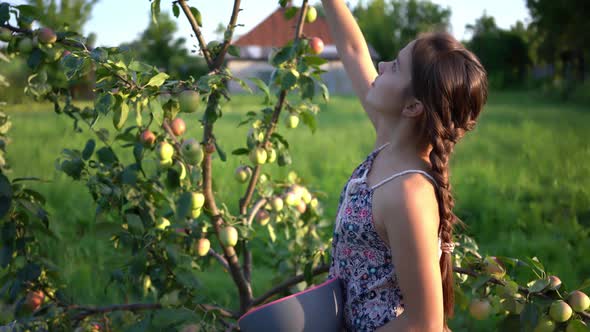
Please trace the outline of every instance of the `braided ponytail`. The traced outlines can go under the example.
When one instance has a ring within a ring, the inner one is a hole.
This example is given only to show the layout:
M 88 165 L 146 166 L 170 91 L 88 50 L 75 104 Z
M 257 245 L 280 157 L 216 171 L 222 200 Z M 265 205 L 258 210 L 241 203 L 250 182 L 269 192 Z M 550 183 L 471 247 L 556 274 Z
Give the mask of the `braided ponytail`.
M 453 242 L 454 225 L 466 226 L 452 211 L 455 204 L 450 181 L 449 160 L 456 144 L 466 132 L 474 128 L 476 119 L 487 99 L 487 76 L 485 70 L 476 57 L 451 36 L 447 33 L 435 33 L 426 35 L 416 40 L 412 52 L 412 90 L 414 97 L 422 103 L 424 110 L 423 115 L 417 123 L 417 132 L 421 141 L 428 143 L 432 148 L 429 155 L 432 176 L 437 182 L 436 193 L 439 210 L 439 234 L 442 243 Z M 447 319 L 454 316 L 454 278 L 452 257 L 450 253 L 443 251 L 439 262 L 441 271 L 445 322 L 444 329 L 448 332 Z

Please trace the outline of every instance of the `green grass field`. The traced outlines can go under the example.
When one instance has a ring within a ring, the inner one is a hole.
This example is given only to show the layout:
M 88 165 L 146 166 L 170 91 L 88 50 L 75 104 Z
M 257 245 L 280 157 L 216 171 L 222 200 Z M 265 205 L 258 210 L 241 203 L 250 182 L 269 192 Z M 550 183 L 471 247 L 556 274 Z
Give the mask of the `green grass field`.
M 550 272 L 559 275 L 569 287 L 574 287 L 590 276 L 590 259 L 588 253 L 590 238 L 590 146 L 587 135 L 590 131 L 590 109 L 584 106 L 547 102 L 535 94 L 515 93 L 493 93 L 475 131 L 468 134 L 458 146 L 452 159 L 451 178 L 456 200 L 455 212 L 468 225 L 467 234 L 475 238 L 483 254 L 504 255 L 523 258 L 537 256 Z M 33 185 L 47 196 L 52 228 L 61 236 L 62 241 L 46 244 L 56 263 L 63 269 L 66 280 L 72 286 L 73 296 L 81 303 L 107 303 L 112 300 L 112 294 L 102 292 L 110 273 L 105 268 L 114 254 L 107 239 L 97 237 L 94 233 L 92 200 L 82 184 L 74 182 L 55 169 L 54 163 L 63 148 L 82 149 L 89 136 L 73 132 L 71 121 L 65 116 L 57 116 L 47 105 L 17 105 L 7 109 L 14 125 L 10 135 L 14 141 L 8 147 L 8 161 L 14 170 L 12 176 L 38 176 L 52 181 Z M 326 217 L 334 221 L 340 190 L 352 171 L 372 149 L 375 137 L 370 124 L 354 97 L 334 97 L 318 116 L 319 129 L 314 136 L 306 126 L 289 131 L 280 125 L 280 130 L 290 141 L 294 168 L 316 190 L 321 190 L 328 195 L 324 201 Z M 224 116 L 217 125 L 216 136 L 227 153 L 245 145 L 247 127 L 235 128 L 247 111 L 259 109 L 259 97 L 237 96 L 226 106 Z M 218 196 L 232 208 L 236 208 L 238 196 L 246 188 L 233 181 L 232 172 L 241 159 L 231 158 L 225 163 L 215 159 L 215 186 Z M 218 287 L 230 283 L 221 281 L 217 274 L 202 275 L 203 281 L 215 283 L 209 295 L 231 301 L 234 295 Z M 261 267 L 254 275 L 254 291 L 259 294 L 268 287 L 272 267 Z M 289 170 L 273 165 L 265 169 L 274 176 L 284 177 Z M 185 136 L 202 137 L 202 130 L 194 125 Z M 195 115 L 186 122 L 195 123 L 200 114 Z

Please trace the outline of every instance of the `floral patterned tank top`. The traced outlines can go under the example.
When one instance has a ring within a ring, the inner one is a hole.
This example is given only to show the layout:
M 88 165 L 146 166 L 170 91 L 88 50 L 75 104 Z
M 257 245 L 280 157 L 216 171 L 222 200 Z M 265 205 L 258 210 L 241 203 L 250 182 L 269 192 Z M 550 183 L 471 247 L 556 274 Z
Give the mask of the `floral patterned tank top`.
M 398 173 L 371 187 L 367 183 L 366 178 L 374 159 L 380 150 L 389 144 L 389 142 L 370 153 L 367 157 L 353 172 L 340 194 L 338 212 L 332 243 L 332 259 L 328 279 L 336 277 L 342 280 L 344 299 L 344 326 L 349 331 L 373 331 L 395 318 L 403 312 L 403 296 L 399 287 L 390 249 L 377 232 L 373 220 L 371 203 L 374 190 L 379 186 L 400 175 L 411 173 L 421 173 L 428 177 L 432 182 L 437 183 L 430 175 L 420 170 L 411 170 Z M 442 253 L 439 240 L 439 258 Z

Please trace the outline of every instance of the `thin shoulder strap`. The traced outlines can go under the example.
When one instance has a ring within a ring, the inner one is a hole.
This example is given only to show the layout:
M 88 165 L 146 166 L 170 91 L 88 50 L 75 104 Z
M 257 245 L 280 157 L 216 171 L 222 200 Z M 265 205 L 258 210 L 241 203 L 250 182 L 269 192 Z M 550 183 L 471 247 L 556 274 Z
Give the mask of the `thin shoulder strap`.
M 425 172 L 421 170 L 406 170 L 401 172 L 400 172 L 393 175 L 383 180 L 377 184 L 372 187 L 373 190 L 386 183 L 400 176 L 410 173 L 418 173 L 422 174 L 432 181 L 435 186 L 438 186 L 435 180 L 432 176 Z
M 382 145 L 374 150 L 373 149 L 373 153 L 379 152 L 380 151 L 385 147 L 390 144 L 390 142 L 386 142 L 386 143 Z

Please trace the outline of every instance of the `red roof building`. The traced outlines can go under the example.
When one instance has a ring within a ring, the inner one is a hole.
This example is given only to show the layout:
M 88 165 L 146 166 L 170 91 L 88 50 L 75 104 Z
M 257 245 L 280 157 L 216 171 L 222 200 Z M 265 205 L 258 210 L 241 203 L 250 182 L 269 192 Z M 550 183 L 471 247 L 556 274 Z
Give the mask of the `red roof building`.
M 255 76 L 267 82 L 274 68 L 268 62 L 269 55 L 275 50 L 284 46 L 293 39 L 295 34 L 298 14 L 289 20 L 284 17 L 287 8 L 280 7 L 248 32 L 236 39 L 233 44 L 240 47 L 240 57 L 227 56 L 227 65 L 231 72 L 237 77 L 244 79 Z M 322 79 L 327 86 L 331 93 L 342 94 L 348 94 L 353 92 L 351 83 L 339 59 L 338 54 L 325 17 L 319 15 L 314 23 L 304 23 L 303 38 L 320 37 L 326 46 L 320 56 L 329 61 L 321 67 L 327 72 L 322 74 Z M 235 92 L 243 91 L 236 82 L 230 80 L 229 85 L 230 91 Z M 376 51 L 369 44 L 369 51 L 374 61 L 378 58 Z

